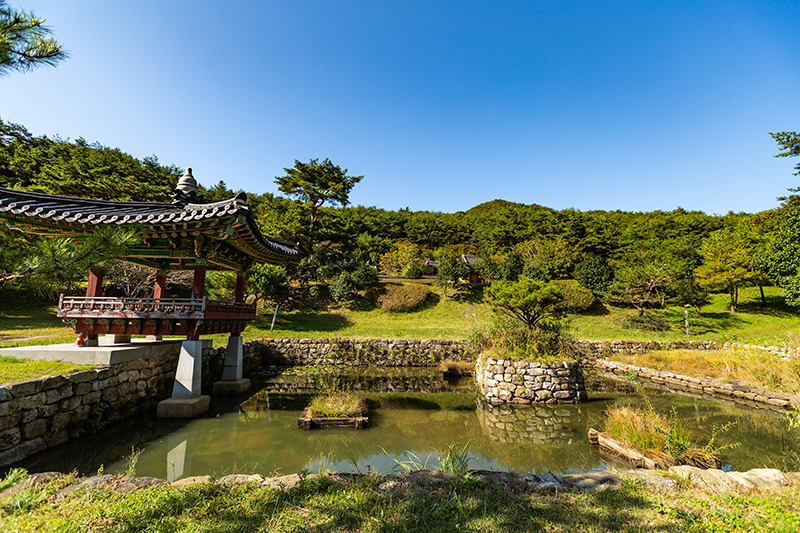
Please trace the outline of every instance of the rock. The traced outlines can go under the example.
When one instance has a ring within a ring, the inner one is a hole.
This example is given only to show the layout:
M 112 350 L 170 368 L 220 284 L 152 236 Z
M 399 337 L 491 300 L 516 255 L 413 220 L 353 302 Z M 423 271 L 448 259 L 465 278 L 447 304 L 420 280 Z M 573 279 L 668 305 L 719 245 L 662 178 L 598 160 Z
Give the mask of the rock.
M 208 475 L 202 476 L 195 476 L 189 477 L 174 481 L 169 484 L 176 489 L 182 489 L 190 486 L 208 483 L 212 482 L 212 477 Z
M 279 489 L 291 489 L 301 482 L 302 478 L 297 474 L 292 474 L 288 475 L 263 479 L 260 483 L 261 486 L 278 488 Z
M 164 484 L 165 480 L 159 478 L 149 477 L 123 477 L 112 479 L 109 483 L 109 487 L 119 493 L 131 493 L 150 486 Z
M 621 485 L 621 481 L 619 477 L 609 472 L 591 472 L 580 474 L 570 474 L 561 476 L 561 480 L 576 490 L 585 492 L 588 491 L 599 491 L 611 489 L 618 489 Z

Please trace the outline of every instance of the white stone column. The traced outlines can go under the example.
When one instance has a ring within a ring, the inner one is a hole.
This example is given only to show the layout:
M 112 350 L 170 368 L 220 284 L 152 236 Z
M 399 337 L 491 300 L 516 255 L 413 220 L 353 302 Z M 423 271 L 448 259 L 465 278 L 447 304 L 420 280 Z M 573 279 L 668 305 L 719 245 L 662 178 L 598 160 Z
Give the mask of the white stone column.
M 243 373 L 243 341 L 241 335 L 232 335 L 229 338 L 226 351 L 226 355 L 222 378 L 222 380 L 215 383 L 213 389 L 213 394 L 240 394 L 249 390 L 250 386 L 250 379 L 242 379 Z
M 212 344 L 210 339 L 202 340 L 187 340 L 183 341 L 177 367 L 173 389 L 172 397 L 159 403 L 157 414 L 158 418 L 192 418 L 207 411 L 210 403 L 210 397 L 206 395 L 201 395 L 202 358 L 205 345 Z

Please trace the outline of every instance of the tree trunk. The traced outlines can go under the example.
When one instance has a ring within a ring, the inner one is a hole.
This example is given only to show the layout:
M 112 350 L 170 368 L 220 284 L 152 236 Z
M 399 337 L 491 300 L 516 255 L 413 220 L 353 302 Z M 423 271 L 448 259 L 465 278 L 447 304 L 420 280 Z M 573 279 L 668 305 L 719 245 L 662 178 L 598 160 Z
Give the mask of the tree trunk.
M 736 293 L 735 289 L 731 289 L 730 292 L 731 307 L 730 310 L 731 313 L 736 313 L 736 301 L 737 301 L 736 297 Z
M 761 304 L 762 306 L 766 306 L 766 302 L 765 295 L 763 287 L 763 285 L 759 284 L 760 293 L 761 299 Z

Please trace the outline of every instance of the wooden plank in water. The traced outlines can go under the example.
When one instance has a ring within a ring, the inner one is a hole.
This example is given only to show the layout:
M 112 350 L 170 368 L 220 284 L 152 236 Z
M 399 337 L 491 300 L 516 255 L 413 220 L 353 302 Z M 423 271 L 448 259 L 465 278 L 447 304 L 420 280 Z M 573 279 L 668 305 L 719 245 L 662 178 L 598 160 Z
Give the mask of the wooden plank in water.
M 608 435 L 591 428 L 588 433 L 590 443 L 598 446 L 602 449 L 610 451 L 617 455 L 628 459 L 635 468 L 654 469 L 659 468 L 655 461 L 646 457 L 639 452 L 612 438 Z
M 368 426 L 369 417 L 354 417 L 352 418 L 299 418 L 297 423 L 299 428 L 307 430 L 314 429 L 337 428 L 351 428 L 362 429 Z

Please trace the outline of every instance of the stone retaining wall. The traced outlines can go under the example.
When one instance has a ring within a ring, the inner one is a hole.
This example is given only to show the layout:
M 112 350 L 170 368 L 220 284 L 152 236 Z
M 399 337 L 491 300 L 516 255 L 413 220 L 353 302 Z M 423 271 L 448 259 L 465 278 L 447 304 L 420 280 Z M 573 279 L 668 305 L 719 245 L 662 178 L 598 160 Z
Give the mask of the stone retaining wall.
M 750 387 L 746 385 L 726 383 L 720 380 L 709 378 L 701 378 L 677 374 L 673 372 L 655 370 L 602 359 L 598 359 L 592 363 L 596 369 L 621 377 L 635 375 L 648 386 L 669 392 L 675 392 L 745 405 L 752 408 L 769 409 L 779 411 L 800 407 L 800 397 L 777 392 L 767 391 Z
M 557 362 L 548 362 L 512 361 L 480 356 L 476 364 L 475 379 L 479 390 L 486 400 L 493 404 L 510 403 L 520 404 L 541 403 L 578 403 L 587 399 L 582 369 L 579 363 L 571 361 Z
M 797 356 L 798 352 L 794 348 L 788 347 L 750 345 L 738 343 L 720 343 L 713 341 L 694 340 L 690 341 L 637 341 L 625 340 L 607 341 L 577 340 L 576 343 L 580 352 L 586 357 L 605 357 L 611 354 L 640 354 L 658 350 L 737 350 L 741 349 L 750 350 L 761 350 L 776 354 L 784 359 Z
M 444 359 L 474 361 L 477 354 L 469 345 L 467 341 L 449 340 L 328 339 L 271 339 L 247 343 L 244 358 L 248 357 L 248 345 L 250 350 L 250 357 L 258 360 L 260 364 L 275 365 L 334 365 L 357 366 L 436 366 Z
M 57 376 L 47 376 L 39 379 L 0 386 L 0 467 L 10 465 L 47 448 L 56 446 L 90 431 L 95 431 L 104 424 L 118 420 L 142 410 L 171 394 L 178 355 L 166 355 Z

